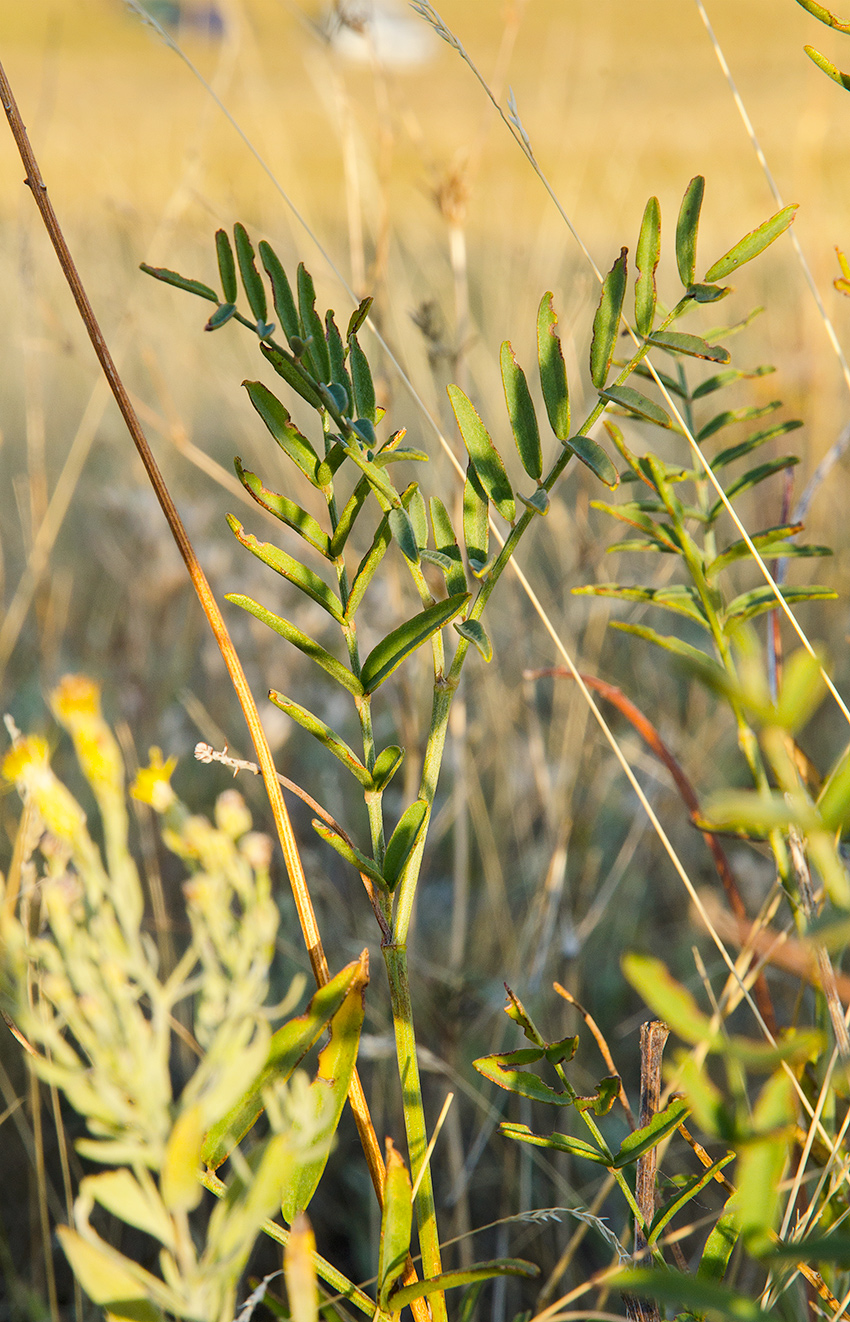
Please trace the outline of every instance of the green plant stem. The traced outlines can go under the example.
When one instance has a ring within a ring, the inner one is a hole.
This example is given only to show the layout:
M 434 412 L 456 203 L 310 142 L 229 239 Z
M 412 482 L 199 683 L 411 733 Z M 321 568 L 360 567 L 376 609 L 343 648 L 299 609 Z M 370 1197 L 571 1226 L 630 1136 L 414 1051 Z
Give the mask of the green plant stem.
M 401 1079 L 406 1133 L 412 1180 L 419 1183 L 414 1204 L 418 1230 L 424 1278 L 437 1276 L 442 1272 L 440 1246 L 430 1167 L 423 1168 L 428 1139 L 423 1106 L 408 976 L 406 945 L 391 942 L 382 947 L 389 982 L 397 1055 Z M 429 1296 L 434 1322 L 447 1322 L 445 1299 L 442 1291 Z

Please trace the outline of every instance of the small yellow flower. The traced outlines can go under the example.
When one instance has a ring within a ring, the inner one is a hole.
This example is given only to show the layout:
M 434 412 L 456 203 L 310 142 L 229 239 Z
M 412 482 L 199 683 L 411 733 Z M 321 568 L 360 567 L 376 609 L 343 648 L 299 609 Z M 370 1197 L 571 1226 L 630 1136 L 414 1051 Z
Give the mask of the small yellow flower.
M 96 793 L 101 790 L 123 795 L 124 770 L 119 747 L 101 713 L 100 687 L 87 676 L 66 675 L 51 694 L 51 708 L 72 737 L 81 767 Z
M 170 779 L 177 765 L 177 759 L 173 756 L 164 763 L 160 748 L 154 747 L 149 750 L 150 765 L 146 768 L 140 769 L 131 788 L 131 793 L 136 799 L 149 805 L 158 813 L 164 813 L 178 799 L 170 784 Z
M 50 768 L 46 740 L 37 736 L 29 736 L 20 740 L 4 758 L 2 766 L 4 778 L 15 782 L 21 794 L 31 796 L 35 806 L 49 831 L 60 838 L 73 844 L 78 844 L 85 834 L 86 815 L 69 791 L 58 780 Z

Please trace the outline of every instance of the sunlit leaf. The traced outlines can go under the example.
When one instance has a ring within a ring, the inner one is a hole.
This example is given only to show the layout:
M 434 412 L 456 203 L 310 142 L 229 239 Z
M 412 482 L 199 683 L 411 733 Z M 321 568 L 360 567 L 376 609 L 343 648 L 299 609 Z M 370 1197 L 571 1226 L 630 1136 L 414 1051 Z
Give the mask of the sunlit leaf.
M 410 1178 L 401 1155 L 388 1137 L 386 1144 L 386 1178 L 381 1219 L 378 1277 L 378 1301 L 381 1308 L 386 1310 L 389 1294 L 393 1285 L 404 1272 L 407 1256 L 409 1251 L 412 1226 L 412 1190 Z
M 625 978 L 638 993 L 657 1017 L 664 1020 L 677 1035 L 692 1044 L 713 1040 L 714 1035 L 709 1018 L 698 1007 L 691 993 L 672 977 L 665 965 L 657 958 L 626 952 L 621 962 Z
M 713 375 L 697 385 L 693 390 L 691 397 L 695 400 L 704 397 L 737 381 L 755 379 L 774 372 L 775 368 L 769 365 L 762 365 L 751 371 L 730 368 L 726 370 Z
M 396 745 L 389 745 L 378 754 L 372 770 L 372 782 L 371 789 L 375 792 L 382 792 L 389 783 L 402 763 L 405 755 L 404 749 Z
M 267 316 L 267 304 L 265 288 L 256 266 L 254 250 L 247 232 L 241 223 L 237 222 L 234 227 L 234 237 L 240 272 L 248 301 L 257 322 L 265 324 Z
M 627 248 L 622 248 L 619 256 L 604 280 L 599 304 L 594 318 L 590 356 L 590 372 L 593 383 L 600 391 L 604 387 L 613 356 L 614 348 L 617 338 L 625 293 L 627 273 Z
M 683 285 L 689 287 L 693 285 L 696 265 L 696 250 L 700 215 L 706 180 L 701 176 L 695 176 L 689 183 L 684 194 L 677 221 L 676 238 L 676 253 L 678 272 Z
M 598 1116 L 607 1115 L 620 1095 L 621 1085 L 620 1076 L 612 1075 L 604 1078 L 600 1081 L 595 1092 L 585 1096 L 576 1096 L 574 1103 L 576 1109 L 580 1112 L 591 1110 Z
M 389 1307 L 394 1311 L 410 1304 L 418 1299 L 453 1288 L 485 1281 L 500 1276 L 517 1276 L 532 1279 L 540 1270 L 538 1266 L 522 1259 L 495 1259 L 444 1273 L 393 1291 L 388 1300 Z
M 717 1176 L 721 1170 L 735 1158 L 735 1153 L 729 1152 L 715 1161 L 706 1169 L 687 1180 L 683 1187 L 658 1209 L 653 1218 L 647 1234 L 647 1242 L 652 1245 L 675 1215 L 680 1211 Z
M 354 395 L 354 411 L 358 417 L 363 418 L 375 425 L 377 421 L 375 391 L 370 367 L 366 355 L 360 346 L 355 333 L 349 336 L 349 362 Z
M 405 867 L 419 840 L 427 817 L 428 805 L 424 800 L 416 799 L 404 812 L 391 836 L 386 848 L 383 865 L 383 873 L 387 888 L 393 891 L 400 880 Z
M 649 627 L 618 621 L 612 621 L 610 626 L 641 638 L 656 645 L 678 657 L 699 667 L 700 672 L 709 667 L 716 668 L 719 678 L 725 673 L 713 659 L 696 647 L 675 636 L 661 635 Z
M 671 420 L 665 410 L 632 387 L 622 386 L 613 386 L 608 389 L 600 390 L 600 397 L 621 407 L 629 412 L 653 422 L 662 427 L 668 428 L 672 426 Z
M 594 584 L 580 587 L 572 591 L 577 595 L 585 594 L 641 602 L 654 605 L 682 615 L 706 628 L 707 623 L 702 603 L 695 588 L 681 584 L 675 584 L 665 588 L 659 588 L 614 584 Z
M 173 1214 L 187 1213 L 193 1210 L 201 1200 L 203 1191 L 199 1179 L 201 1149 L 204 1136 L 203 1112 L 199 1102 L 180 1111 L 174 1122 L 167 1141 L 159 1182 L 164 1206 Z
M 650 335 L 654 320 L 657 294 L 656 283 L 656 271 L 660 257 L 660 232 L 661 220 L 660 205 L 656 196 L 649 198 L 644 211 L 636 250 L 635 263 L 639 273 L 635 287 L 636 326 L 642 336 Z
M 414 651 L 463 610 L 470 598 L 470 594 L 465 592 L 452 596 L 427 608 L 392 631 L 376 646 L 363 663 L 360 679 L 363 693 L 371 693 Z
M 259 505 L 295 531 L 326 558 L 331 558 L 330 540 L 316 520 L 299 506 L 281 494 L 269 490 L 253 472 L 244 469 L 238 456 L 234 461 L 235 470 L 242 484 Z
M 239 594 L 229 594 L 226 599 L 230 602 L 243 608 L 292 643 L 324 669 L 340 684 L 356 697 L 362 696 L 364 691 L 363 685 L 352 672 L 317 643 L 292 624 L 246 596 Z
M 104 1307 L 116 1318 L 136 1322 L 160 1322 L 162 1315 L 160 1308 L 150 1300 L 144 1287 L 145 1278 L 154 1279 L 91 1231 L 84 1237 L 72 1228 L 63 1225 L 56 1228 L 56 1235 L 79 1283 L 94 1304 Z M 162 1294 L 172 1293 L 162 1284 Z
M 569 1093 L 556 1091 L 536 1074 L 522 1067 L 541 1061 L 546 1056 L 542 1048 L 533 1047 L 483 1057 L 473 1061 L 473 1066 L 481 1075 L 505 1090 L 523 1097 L 557 1106 L 573 1106 L 573 1098 Z
M 728 363 L 730 359 L 729 351 L 718 345 L 713 345 L 698 336 L 680 332 L 658 331 L 649 336 L 649 343 L 668 351 L 720 363 Z
M 678 1098 L 671 1101 L 665 1108 L 654 1115 L 648 1124 L 630 1133 L 624 1138 L 614 1161 L 614 1168 L 621 1169 L 634 1163 L 647 1152 L 654 1148 L 686 1119 L 690 1109 L 686 1102 Z
M 358 871 L 363 873 L 380 886 L 384 885 L 383 873 L 372 860 L 330 826 L 317 818 L 313 818 L 311 824 L 316 833 L 327 843 L 346 861 Z
M 238 290 L 235 265 L 232 248 L 228 234 L 223 228 L 216 231 L 215 239 L 218 265 L 225 303 L 236 305 Z
M 724 1212 L 709 1236 L 704 1249 L 698 1270 L 698 1275 L 705 1279 L 720 1281 L 725 1274 L 732 1253 L 739 1237 L 738 1221 L 734 1213 Z
M 152 1236 L 173 1250 L 175 1241 L 175 1226 L 152 1180 L 142 1184 L 128 1168 L 105 1171 L 82 1179 L 80 1186 L 80 1196 L 92 1198 L 114 1216 Z M 197 1185 L 197 1157 L 196 1153 L 194 1176 Z
M 316 1273 L 314 1259 L 316 1247 L 314 1234 L 305 1213 L 298 1213 L 291 1226 L 289 1237 L 284 1249 L 284 1274 L 290 1311 L 291 1322 L 318 1322 L 318 1299 Z
M 505 520 L 512 524 L 516 516 L 515 502 L 504 465 L 482 421 L 472 403 L 458 386 L 451 384 L 447 387 L 450 402 L 463 440 L 483 490 Z
M 203 282 L 186 278 L 173 271 L 166 268 L 157 268 L 141 262 L 140 269 L 160 281 L 199 296 L 209 301 L 219 302 L 218 294 Z
M 258 249 L 262 263 L 271 283 L 275 310 L 282 329 L 288 340 L 301 334 L 301 326 L 290 284 L 283 267 L 276 254 L 267 241 L 261 239 Z
M 500 360 L 504 392 L 512 430 L 523 467 L 528 475 L 536 481 L 542 477 L 542 451 L 538 423 L 524 371 L 519 365 L 509 341 L 505 341 L 501 347 Z
M 313 571 L 271 543 L 259 541 L 254 535 L 245 532 L 240 522 L 232 515 L 227 515 L 227 522 L 235 536 L 246 549 L 322 607 L 340 624 L 343 620 L 342 604 L 331 588 Z
M 293 363 L 277 349 L 262 341 L 260 347 L 263 354 L 275 370 L 290 386 L 294 390 L 314 408 L 318 410 L 324 410 L 325 401 L 303 368 Z
M 571 452 L 601 480 L 604 484 L 613 489 L 619 484 L 619 475 L 616 468 L 603 448 L 596 442 L 587 436 L 576 435 L 563 442 L 565 448 Z
M 450 566 L 446 570 L 446 586 L 449 596 L 468 590 L 460 551 L 450 518 L 443 502 L 437 497 L 432 497 L 429 502 L 434 541 L 437 551 L 448 558 Z
M 560 339 L 556 332 L 558 320 L 553 308 L 551 292 L 542 297 L 538 310 L 537 331 L 538 363 L 541 388 L 551 429 L 557 438 L 562 441 L 568 438 L 570 433 L 570 406 L 568 381 Z
M 775 593 L 769 584 L 736 597 L 728 606 L 725 611 L 726 628 L 739 625 L 743 621 L 751 619 L 769 610 L 779 608 Z M 839 593 L 825 586 L 813 585 L 805 586 L 784 586 L 781 590 L 781 596 L 789 605 L 818 600 L 835 600 Z
M 331 389 L 337 392 L 339 412 L 344 416 L 351 417 L 354 403 L 354 396 L 352 383 L 346 364 L 346 350 L 332 311 L 328 310 L 325 316 L 325 335 L 329 353 L 331 372 Z
M 292 422 L 289 412 L 264 384 L 258 381 L 244 381 L 244 385 L 253 406 L 265 423 L 269 431 L 280 447 L 297 466 L 313 485 L 319 486 L 318 478 L 319 458 L 309 441 Z
M 371 790 L 374 778 L 346 742 L 339 737 L 329 726 L 313 713 L 285 695 L 274 690 L 270 690 L 268 696 L 270 701 L 304 728 L 336 757 L 355 777 L 366 788 Z
M 850 750 L 846 750 L 830 772 L 823 785 L 817 801 L 817 805 L 825 828 L 830 831 L 837 831 L 844 828 L 850 816 Z
M 583 1140 L 564 1134 L 556 1133 L 546 1136 L 534 1134 L 527 1125 L 503 1122 L 500 1125 L 500 1132 L 506 1137 L 540 1147 L 569 1153 L 609 1168 L 611 1164 L 611 1157 L 600 1149 Z
M 769 1235 L 778 1216 L 782 1179 L 793 1141 L 793 1124 L 795 1117 L 794 1095 L 792 1082 L 784 1071 L 780 1070 L 768 1080 L 755 1103 L 752 1114 L 754 1137 L 742 1147 L 736 1167 L 736 1193 L 733 1206 L 738 1216 L 741 1233 L 751 1250 L 757 1252 L 770 1244 Z
M 758 255 L 779 237 L 790 225 L 794 219 L 798 204 L 792 204 L 785 207 L 742 239 L 709 269 L 705 278 L 709 283 L 723 278 Z
M 386 515 L 380 522 L 376 530 L 371 546 L 362 559 L 352 581 L 345 612 L 347 620 L 353 619 L 367 589 L 392 539 L 388 517 Z
M 463 522 L 464 540 L 471 567 L 475 570 L 484 566 L 487 561 L 489 542 L 488 500 L 471 459 L 469 460 L 463 494 Z
M 346 332 L 346 340 L 357 333 L 368 317 L 374 300 L 370 295 L 362 299 L 352 314 L 349 321 Z
M 322 322 L 315 308 L 316 295 L 312 277 L 302 262 L 298 264 L 296 281 L 297 285 L 298 307 L 301 325 L 307 345 L 304 356 L 312 368 L 312 373 L 316 380 L 326 383 L 331 380 L 330 360 Z
M 493 654 L 492 643 L 486 630 L 479 620 L 471 619 L 459 622 L 455 621 L 453 627 L 462 637 L 473 644 L 486 662 L 490 662 Z
M 850 31 L 850 23 L 840 19 L 833 13 L 815 0 L 796 0 L 801 7 L 832 29 L 846 33 Z

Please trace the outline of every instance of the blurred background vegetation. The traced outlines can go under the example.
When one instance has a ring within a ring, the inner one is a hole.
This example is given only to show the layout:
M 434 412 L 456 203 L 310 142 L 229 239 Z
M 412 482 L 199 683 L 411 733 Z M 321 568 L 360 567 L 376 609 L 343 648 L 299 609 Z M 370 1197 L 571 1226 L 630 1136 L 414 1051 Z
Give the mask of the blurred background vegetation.
M 274 488 L 280 470 L 239 383 L 262 369 L 250 337 L 233 325 L 206 337 L 202 305 L 141 275 L 141 260 L 216 283 L 212 231 L 241 219 L 255 240 L 267 237 L 290 270 L 302 259 L 343 326 L 353 305 L 327 257 L 358 295 L 375 294 L 375 319 L 418 395 L 385 360 L 378 393 L 392 423 L 434 456 L 426 490 L 453 493 L 454 479 L 427 414 L 456 442 L 444 389 L 449 380 L 465 386 L 508 453 L 497 347 L 509 336 L 521 362 L 532 362 L 535 308 L 548 288 L 559 312 L 577 417 L 590 396 L 585 362 L 597 286 L 565 225 L 464 62 L 406 7 L 386 8 L 387 45 L 374 48 L 343 17 L 306 0 L 198 0 L 150 5 L 264 160 L 278 189 L 198 77 L 120 0 L 34 0 L 0 6 L 0 53 L 90 297 L 217 595 L 244 590 L 287 614 L 295 603 L 228 535 L 223 516 L 247 504 L 231 467 L 235 453 Z M 581 1168 L 539 1162 L 494 1135 L 496 1099 L 470 1070 L 471 1059 L 506 1043 L 502 982 L 507 979 L 553 1037 L 576 1026 L 550 987 L 556 977 L 600 1020 L 626 1078 L 634 1083 L 640 1010 L 619 976 L 619 952 L 629 945 L 660 950 L 691 979 L 691 944 L 702 943 L 680 885 L 572 685 L 523 681 L 522 670 L 559 659 L 509 574 L 488 617 L 496 659 L 472 664 L 419 905 L 412 963 L 433 1119 L 449 1086 L 459 1093 L 434 1161 L 447 1236 L 525 1209 L 591 1200 Z M 197 739 L 244 754 L 248 740 L 215 647 L 98 369 L 27 190 L 11 139 L 0 134 L 0 573 L 2 705 L 26 731 L 46 726 L 44 694 L 68 669 L 96 675 L 130 763 L 153 743 L 182 758 L 174 783 L 192 807 L 208 807 L 229 773 L 191 761 Z M 658 194 L 669 242 L 683 188 L 696 172 L 708 179 L 699 248 L 705 265 L 776 209 L 695 6 L 680 0 L 442 0 L 440 10 L 504 105 L 510 85 L 538 161 L 600 268 L 607 269 L 622 244 L 633 248 L 647 195 Z M 842 342 L 850 343 L 850 304 L 832 289 L 836 245 L 850 246 L 850 100 L 806 61 L 801 45 L 813 39 L 841 64 L 843 51 L 790 0 L 712 0 L 709 12 L 785 200 L 802 203 L 795 227 Z M 582 668 L 619 684 L 657 724 L 702 793 L 741 776 L 731 724 L 715 703 L 641 644 L 606 630 L 610 607 L 570 596 L 571 587 L 645 572 L 603 552 L 617 531 L 588 505 L 599 493 L 584 469 L 570 475 L 518 558 Z M 848 404 L 839 366 L 787 239 L 735 280 L 738 292 L 703 327 L 766 309 L 732 344 L 739 367 L 772 362 L 778 373 L 743 385 L 734 405 L 784 399 L 784 417 L 799 417 L 797 494 L 847 422 Z M 0 1269 L 12 1285 L 0 1316 L 41 1315 L 46 1253 L 37 1185 L 51 1186 L 51 1216 L 64 1215 L 48 1114 L 42 1135 L 15 1045 L 3 1035 L 4 1182 L 0 1200 Z M 299 807 L 293 808 L 332 970 L 377 941 L 359 883 L 318 841 Z M 842 600 L 800 613 L 810 637 L 824 640 L 840 683 L 846 679 L 847 473 L 840 465 L 815 495 L 807 535 L 837 551 L 816 573 Z M 376 1220 L 347 1129 L 315 1209 L 320 1251 L 366 1276 Z M 232 608 L 230 623 L 257 696 L 273 685 L 314 706 L 322 684 L 301 656 Z M 278 764 L 358 833 L 366 826 L 331 760 L 264 703 Z M 402 1135 L 380 959 L 367 1007 L 364 1072 L 379 1134 Z M 667 779 L 626 726 L 616 728 L 695 882 L 712 884 L 710 860 Z M 575 1225 L 506 1226 L 455 1249 L 462 1261 L 493 1250 L 539 1257 L 559 1294 L 565 1265 L 556 1266 Z M 386 686 L 384 742 L 394 725 L 408 750 L 409 794 L 427 713 L 427 681 L 411 667 Z M 281 988 L 307 963 L 282 876 Z M 773 880 L 760 853 L 733 848 L 740 883 L 753 909 Z M 148 869 L 162 869 L 179 932 L 179 875 L 140 819 L 140 844 Z M 805 750 L 823 768 L 846 737 L 827 712 L 810 730 Z M 781 522 L 782 477 L 760 489 L 750 528 Z M 4 851 L 10 851 L 19 804 L 0 800 Z M 397 617 L 405 591 L 402 574 L 383 605 L 382 627 Z M 589 1235 L 579 1275 L 610 1252 Z M 266 818 L 259 784 L 243 783 L 260 825 Z M 492 1287 L 495 1316 L 510 1306 L 512 1285 Z M 581 1065 L 595 1078 L 604 1071 L 588 1045 Z M 73 781 L 73 764 L 60 744 L 55 765 Z M 673 276 L 671 248 L 661 262 L 660 291 Z M 70 1296 L 61 1263 L 61 1306 Z M 255 506 L 245 523 L 264 529 Z

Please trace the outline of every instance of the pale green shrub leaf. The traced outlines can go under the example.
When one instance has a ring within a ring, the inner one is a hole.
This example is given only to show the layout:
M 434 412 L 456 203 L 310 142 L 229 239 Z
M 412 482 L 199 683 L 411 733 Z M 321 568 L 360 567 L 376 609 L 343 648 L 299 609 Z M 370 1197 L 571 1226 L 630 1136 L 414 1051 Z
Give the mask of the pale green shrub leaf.
M 525 373 L 518 363 L 509 340 L 501 345 L 500 361 L 504 392 L 512 430 L 522 464 L 527 474 L 537 482 L 542 476 L 542 451 L 538 424 Z
M 483 568 L 487 561 L 489 543 L 488 500 L 471 459 L 467 468 L 463 494 L 463 522 L 464 540 L 471 567 L 474 573 Z
M 589 437 L 582 435 L 576 435 L 563 442 L 565 448 L 573 454 L 601 480 L 604 484 L 613 489 L 619 485 L 619 475 L 615 466 L 603 448 L 596 442 Z
M 356 334 L 352 333 L 348 336 L 350 369 L 354 395 L 354 410 L 357 416 L 366 419 L 374 425 L 377 421 L 375 391 L 370 367 L 366 356 L 359 344 Z
M 253 314 L 258 324 L 266 325 L 267 305 L 265 288 L 256 266 L 254 250 L 246 230 L 239 221 L 234 226 L 234 237 L 239 268 L 246 295 Z
M 228 525 L 239 542 L 257 558 L 280 575 L 328 612 L 340 624 L 343 620 L 342 605 L 338 597 L 319 575 L 270 542 L 259 542 L 255 535 L 245 532 L 242 524 L 232 515 L 226 515 Z
M 184 277 L 166 268 L 157 268 L 141 262 L 140 269 L 160 281 L 201 297 L 209 301 L 219 302 L 218 295 L 209 286 L 202 282 Z
M 766 416 L 782 407 L 782 401 L 774 400 L 764 404 L 748 406 L 732 410 L 724 410 L 716 415 L 696 433 L 696 439 L 700 444 L 718 431 L 739 421 L 754 420 L 761 417 Z
M 341 513 L 330 540 L 331 557 L 336 558 L 341 554 L 355 521 L 361 510 L 368 496 L 371 489 L 368 479 L 364 476 L 358 480 Z M 384 531 L 386 535 L 386 542 L 384 550 L 389 543 L 388 525 L 384 525 Z M 380 532 L 375 532 L 376 541 Z
M 767 585 L 736 597 L 725 610 L 726 630 L 731 626 L 736 627 L 742 622 L 753 618 L 769 610 L 777 608 L 776 593 Z M 788 604 L 820 600 L 836 600 L 839 593 L 823 585 L 796 586 L 781 588 L 781 596 Z
M 276 442 L 314 486 L 319 486 L 318 476 L 319 458 L 309 441 L 291 421 L 290 414 L 281 402 L 261 381 L 244 381 L 244 385 L 253 406 L 260 416 Z
M 240 460 L 237 457 L 234 461 L 235 470 L 241 483 L 258 504 L 296 532 L 326 558 L 331 558 L 330 539 L 315 519 L 298 505 L 284 496 L 268 489 L 254 473 L 243 468 Z
M 681 1210 L 734 1159 L 735 1154 L 730 1152 L 718 1159 L 700 1173 L 690 1178 L 680 1190 L 657 1210 L 653 1218 L 647 1234 L 647 1242 L 652 1245 L 675 1215 Z
M 450 596 L 468 590 L 460 551 L 451 521 L 445 506 L 438 497 L 431 497 L 429 504 L 434 541 L 437 551 L 448 559 L 449 563 L 445 570 L 447 591 Z
M 130 1260 L 114 1250 L 91 1231 L 86 1238 L 67 1226 L 60 1226 L 55 1229 L 57 1237 L 77 1279 L 92 1302 L 107 1309 L 112 1316 L 139 1322 L 160 1322 L 162 1310 L 150 1300 L 142 1283 L 143 1278 L 147 1275 Z M 165 1295 L 171 1293 L 156 1278 L 150 1277 Z M 179 1312 L 180 1299 L 175 1299 L 175 1312 Z
M 366 296 L 360 302 L 357 307 L 351 315 L 347 328 L 346 335 L 346 340 L 357 333 L 368 317 L 374 300 L 372 296 Z
M 651 196 L 647 202 L 643 216 L 635 256 L 636 267 L 639 272 L 635 287 L 636 326 L 641 335 L 648 336 L 653 326 L 657 296 L 656 281 L 656 271 L 660 257 L 660 232 L 661 220 L 660 205 L 656 196 Z
M 360 562 L 353 578 L 346 607 L 345 616 L 349 621 L 353 618 L 374 575 L 392 539 L 390 525 L 388 516 L 384 516 L 377 527 L 371 546 Z M 369 487 L 365 479 L 361 479 L 368 493 Z M 359 482 L 356 491 L 361 487 Z
M 793 222 L 799 204 L 792 204 L 785 207 L 743 238 L 710 268 L 705 277 L 706 281 L 711 282 L 724 278 L 742 265 L 756 257 L 780 236 Z
M 294 363 L 279 350 L 264 342 L 260 342 L 260 349 L 264 356 L 278 374 L 289 384 L 291 388 L 317 410 L 324 409 L 325 401 L 303 367 Z
M 461 636 L 473 644 L 487 663 L 491 661 L 493 653 L 492 643 L 486 630 L 479 620 L 470 619 L 459 622 L 455 621 L 453 627 Z
M 240 606 L 292 643 L 324 669 L 339 683 L 356 697 L 361 696 L 364 690 L 360 680 L 349 670 L 317 643 L 290 623 L 249 598 L 240 594 L 229 594 L 226 599 L 233 604 Z
M 381 751 L 376 758 L 372 773 L 372 791 L 376 793 L 382 792 L 390 782 L 404 760 L 405 753 L 404 749 L 396 745 L 389 745 Z
M 456 385 L 450 384 L 447 389 L 451 405 L 463 440 L 481 487 L 500 514 L 509 523 L 513 524 L 516 514 L 514 497 L 504 465 L 477 411 L 465 393 Z
M 612 360 L 620 323 L 626 287 L 627 269 L 627 248 L 622 248 L 619 256 L 604 279 L 599 304 L 594 318 L 590 354 L 590 374 L 594 385 L 601 391 L 604 386 Z
M 551 293 L 546 293 L 541 300 L 538 311 L 537 329 L 538 366 L 541 386 L 550 426 L 557 439 L 564 441 L 570 436 L 570 404 L 567 374 L 560 339 L 556 332 L 558 320 L 553 308 Z
M 460 613 L 468 603 L 471 594 L 464 592 L 435 603 L 390 632 L 373 650 L 363 663 L 360 679 L 363 693 L 372 693 L 408 656 Z
M 401 879 L 404 869 L 420 838 L 427 817 L 428 805 L 424 800 L 417 799 L 406 809 L 395 828 L 387 845 L 383 865 L 383 874 L 387 888 L 392 891 Z
M 391 508 L 387 515 L 388 523 L 394 539 L 407 560 L 416 566 L 419 562 L 419 549 L 415 530 L 410 516 L 407 510 L 402 507 Z
M 730 502 L 746 491 L 753 488 L 777 473 L 796 466 L 800 461 L 800 455 L 787 455 L 764 463 L 746 472 L 736 479 L 725 489 L 727 498 Z M 709 509 L 707 521 L 709 527 L 725 508 L 725 504 L 719 497 Z
M 719 363 L 728 363 L 730 359 L 729 351 L 721 346 L 710 344 L 702 338 L 694 335 L 680 332 L 658 331 L 649 336 L 649 343 L 671 352 Z
M 632 387 L 622 386 L 612 386 L 607 389 L 600 389 L 600 397 L 609 402 L 616 404 L 630 413 L 646 419 L 662 427 L 668 428 L 673 425 L 666 411 L 643 394 Z
M 698 1271 L 699 1277 L 720 1281 L 725 1274 L 732 1253 L 739 1237 L 738 1221 L 734 1213 L 724 1212 L 711 1232 L 704 1248 Z
M 290 284 L 283 267 L 276 254 L 267 241 L 261 240 L 258 247 L 261 260 L 271 283 L 274 307 L 282 329 L 288 340 L 301 335 L 301 328 Z
M 685 191 L 677 220 L 676 237 L 676 256 L 679 275 L 683 286 L 690 287 L 694 284 L 698 230 L 705 185 L 704 177 L 698 175 L 691 179 Z
M 737 1191 L 732 1200 L 732 1208 L 737 1214 L 741 1233 L 754 1252 L 766 1247 L 777 1216 L 781 1194 L 781 1183 L 793 1137 L 795 1110 L 792 1083 L 784 1071 L 780 1070 L 767 1081 L 753 1108 L 753 1136 L 741 1148 L 736 1169 Z
M 742 442 L 721 451 L 712 459 L 712 468 L 716 470 L 731 463 L 771 440 L 798 429 L 804 425 L 800 419 L 789 419 L 753 433 Z
M 611 621 L 611 627 L 641 638 L 698 667 L 701 675 L 707 667 L 716 670 L 718 679 L 722 679 L 725 673 L 719 665 L 704 652 L 676 636 L 662 635 L 648 626 L 639 625 L 618 621 Z
M 389 1295 L 393 1285 L 404 1272 L 410 1245 L 413 1212 L 411 1182 L 402 1157 L 388 1137 L 386 1145 L 386 1180 L 381 1220 L 378 1277 L 378 1303 L 381 1308 L 387 1308 Z
M 272 689 L 268 695 L 271 702 L 305 729 L 325 747 L 351 772 L 364 788 L 371 789 L 373 785 L 373 777 L 347 743 L 316 715 L 293 700 Z
M 235 305 L 238 295 L 238 289 L 235 264 L 230 238 L 224 228 L 216 231 L 215 240 L 218 265 L 225 303 Z
M 80 1199 L 94 1199 L 114 1216 L 154 1237 L 173 1251 L 175 1246 L 175 1232 L 171 1218 L 150 1177 L 143 1186 L 129 1169 L 124 1168 L 104 1172 L 83 1178 L 80 1185 Z
M 210 317 L 204 327 L 204 331 L 213 332 L 229 322 L 236 313 L 236 307 L 234 303 L 225 303 L 219 305 L 216 311 Z

